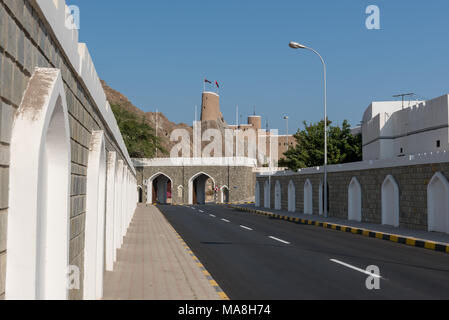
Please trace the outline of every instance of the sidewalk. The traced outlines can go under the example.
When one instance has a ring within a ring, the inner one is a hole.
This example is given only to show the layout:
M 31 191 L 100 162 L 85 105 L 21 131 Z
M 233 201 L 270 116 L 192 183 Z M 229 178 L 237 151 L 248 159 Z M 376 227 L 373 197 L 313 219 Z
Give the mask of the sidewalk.
M 226 296 L 220 291 L 218 287 L 211 284 L 215 283 L 199 262 L 195 262 L 195 258 L 183 241 L 158 209 L 152 206 L 139 205 L 126 236 L 124 240 L 124 245 L 119 250 L 113 272 L 106 272 L 104 282 L 104 300 L 221 300 Z
M 263 208 L 256 208 L 254 204 L 244 204 L 242 205 L 233 205 L 230 207 L 243 211 L 247 211 L 258 214 L 267 215 L 273 218 L 323 227 L 346 232 L 350 232 L 363 235 L 386 240 L 429 249 L 449 253 L 449 234 L 447 234 L 399 228 L 377 224 L 344 220 L 332 217 L 326 218 L 322 216 L 302 214 Z

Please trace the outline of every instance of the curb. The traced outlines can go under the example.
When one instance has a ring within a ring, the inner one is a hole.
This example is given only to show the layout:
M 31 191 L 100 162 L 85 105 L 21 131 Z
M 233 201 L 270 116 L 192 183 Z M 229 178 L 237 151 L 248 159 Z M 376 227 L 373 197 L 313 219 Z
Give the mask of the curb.
M 221 300 L 230 300 L 230 299 L 213 278 L 193 252 L 183 239 L 180 234 L 176 231 L 172 225 L 167 221 L 186 251 L 187 251 L 208 281 L 210 285 L 214 288 Z
M 267 216 L 272 219 L 283 220 L 304 225 L 309 225 L 355 234 L 361 235 L 366 237 L 375 238 L 401 244 L 445 253 L 449 253 L 449 245 L 436 242 L 419 239 L 381 232 L 379 232 L 361 228 L 357 228 L 338 224 L 322 222 L 312 220 L 296 218 L 281 215 L 270 212 L 255 209 L 247 208 L 231 205 L 230 208 L 240 211 L 252 213 Z

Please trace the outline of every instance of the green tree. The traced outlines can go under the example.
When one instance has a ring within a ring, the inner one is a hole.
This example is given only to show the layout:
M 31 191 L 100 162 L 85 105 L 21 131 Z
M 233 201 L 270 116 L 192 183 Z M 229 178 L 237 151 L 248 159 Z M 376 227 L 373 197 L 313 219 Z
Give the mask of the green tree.
M 324 121 L 316 123 L 310 123 L 304 122 L 305 130 L 299 130 L 294 136 L 297 142 L 296 148 L 291 148 L 284 154 L 285 158 L 283 158 L 279 161 L 279 165 L 290 169 L 296 171 L 301 168 L 320 166 L 324 164 Z M 340 127 L 336 126 L 332 126 L 330 121 L 328 121 L 328 128 L 329 132 L 328 139 L 328 164 L 338 164 L 361 161 L 362 159 L 362 139 L 361 134 L 355 136 L 351 134 L 350 125 L 346 119 Z
M 156 154 L 156 150 L 159 150 L 161 153 L 166 154 L 166 150 L 161 146 L 159 137 L 156 137 L 154 130 L 145 117 L 139 118 L 134 114 L 117 105 L 111 105 L 114 114 L 118 125 L 129 153 L 130 157 L 137 158 L 153 158 Z

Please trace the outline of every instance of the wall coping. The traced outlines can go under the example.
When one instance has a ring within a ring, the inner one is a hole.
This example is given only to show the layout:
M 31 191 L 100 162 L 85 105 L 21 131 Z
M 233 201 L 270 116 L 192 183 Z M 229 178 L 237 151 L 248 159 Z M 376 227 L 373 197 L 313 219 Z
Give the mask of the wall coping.
M 434 152 L 415 155 L 411 155 L 404 157 L 390 159 L 376 160 L 372 160 L 336 165 L 330 165 L 326 168 L 329 173 L 338 172 L 361 171 L 366 170 L 388 168 L 412 166 L 427 164 L 449 163 L 449 152 L 445 151 L 440 152 Z M 323 174 L 325 170 L 323 166 L 301 169 L 296 172 L 288 170 L 281 172 L 270 171 L 257 174 L 258 177 L 267 176 L 289 176 L 311 174 Z
M 211 157 L 207 158 L 168 158 L 146 159 L 133 159 L 134 167 L 172 167 L 187 166 L 185 167 L 194 166 L 229 166 L 250 167 L 252 168 L 257 167 L 257 160 L 255 159 L 244 157 Z

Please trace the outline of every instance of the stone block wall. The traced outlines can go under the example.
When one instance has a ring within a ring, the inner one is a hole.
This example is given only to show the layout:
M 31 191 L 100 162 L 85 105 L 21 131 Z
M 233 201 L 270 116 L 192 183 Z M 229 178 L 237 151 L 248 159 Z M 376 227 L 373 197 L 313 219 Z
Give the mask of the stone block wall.
M 115 151 L 119 159 L 123 160 L 131 167 L 128 154 L 117 140 L 117 134 L 111 131 L 111 126 L 101 113 L 98 106 L 92 96 L 94 93 L 89 89 L 77 70 L 78 66 L 73 66 L 37 2 L 33 0 L 0 0 L 0 299 L 4 297 L 7 251 L 6 235 L 7 227 L 9 171 L 9 148 L 14 116 L 18 109 L 29 79 L 36 67 L 56 68 L 61 70 L 68 107 L 71 141 L 72 169 L 71 196 L 70 237 L 70 264 L 78 266 L 83 271 L 84 231 L 86 204 L 86 180 L 89 145 L 92 132 L 96 130 L 101 130 L 105 131 L 106 151 Z M 70 299 L 82 299 L 82 290 L 74 290 L 70 292 Z
M 151 178 L 156 174 L 160 173 L 164 174 L 173 180 L 172 195 L 174 203 L 181 204 L 185 204 L 189 202 L 189 180 L 198 173 L 202 172 L 208 175 L 214 179 L 218 187 L 227 186 L 230 192 L 229 196 L 231 202 L 236 202 L 248 199 L 254 196 L 255 176 L 251 167 L 229 166 L 196 166 L 174 167 L 170 166 L 164 167 L 136 167 L 137 173 L 138 184 L 144 188 L 143 197 L 143 202 L 146 203 L 146 188 L 143 184 L 143 181 Z M 178 187 L 183 186 L 182 198 L 178 196 Z M 219 202 L 221 193 L 219 191 L 217 199 Z
M 399 217 L 400 227 L 418 230 L 428 230 L 427 201 L 427 186 L 435 173 L 440 172 L 449 179 L 449 163 L 444 163 L 437 163 L 391 167 L 363 170 L 332 172 L 328 173 L 329 195 L 329 216 L 344 219 L 348 219 L 348 187 L 353 177 L 357 178 L 361 186 L 362 192 L 362 222 L 382 224 L 382 184 L 388 175 L 392 175 L 399 186 Z M 304 185 L 307 179 L 311 181 L 313 188 L 313 215 L 319 215 L 319 187 L 323 179 L 323 173 L 309 174 L 277 174 L 270 177 L 261 175 L 257 177 L 260 187 L 260 203 L 262 208 L 264 203 L 264 189 L 265 181 L 271 179 L 271 207 L 274 208 L 275 198 L 275 187 L 276 181 L 280 181 L 282 190 L 281 195 L 282 210 L 288 210 L 288 185 L 291 180 L 295 183 L 296 211 L 302 213 L 304 209 Z

